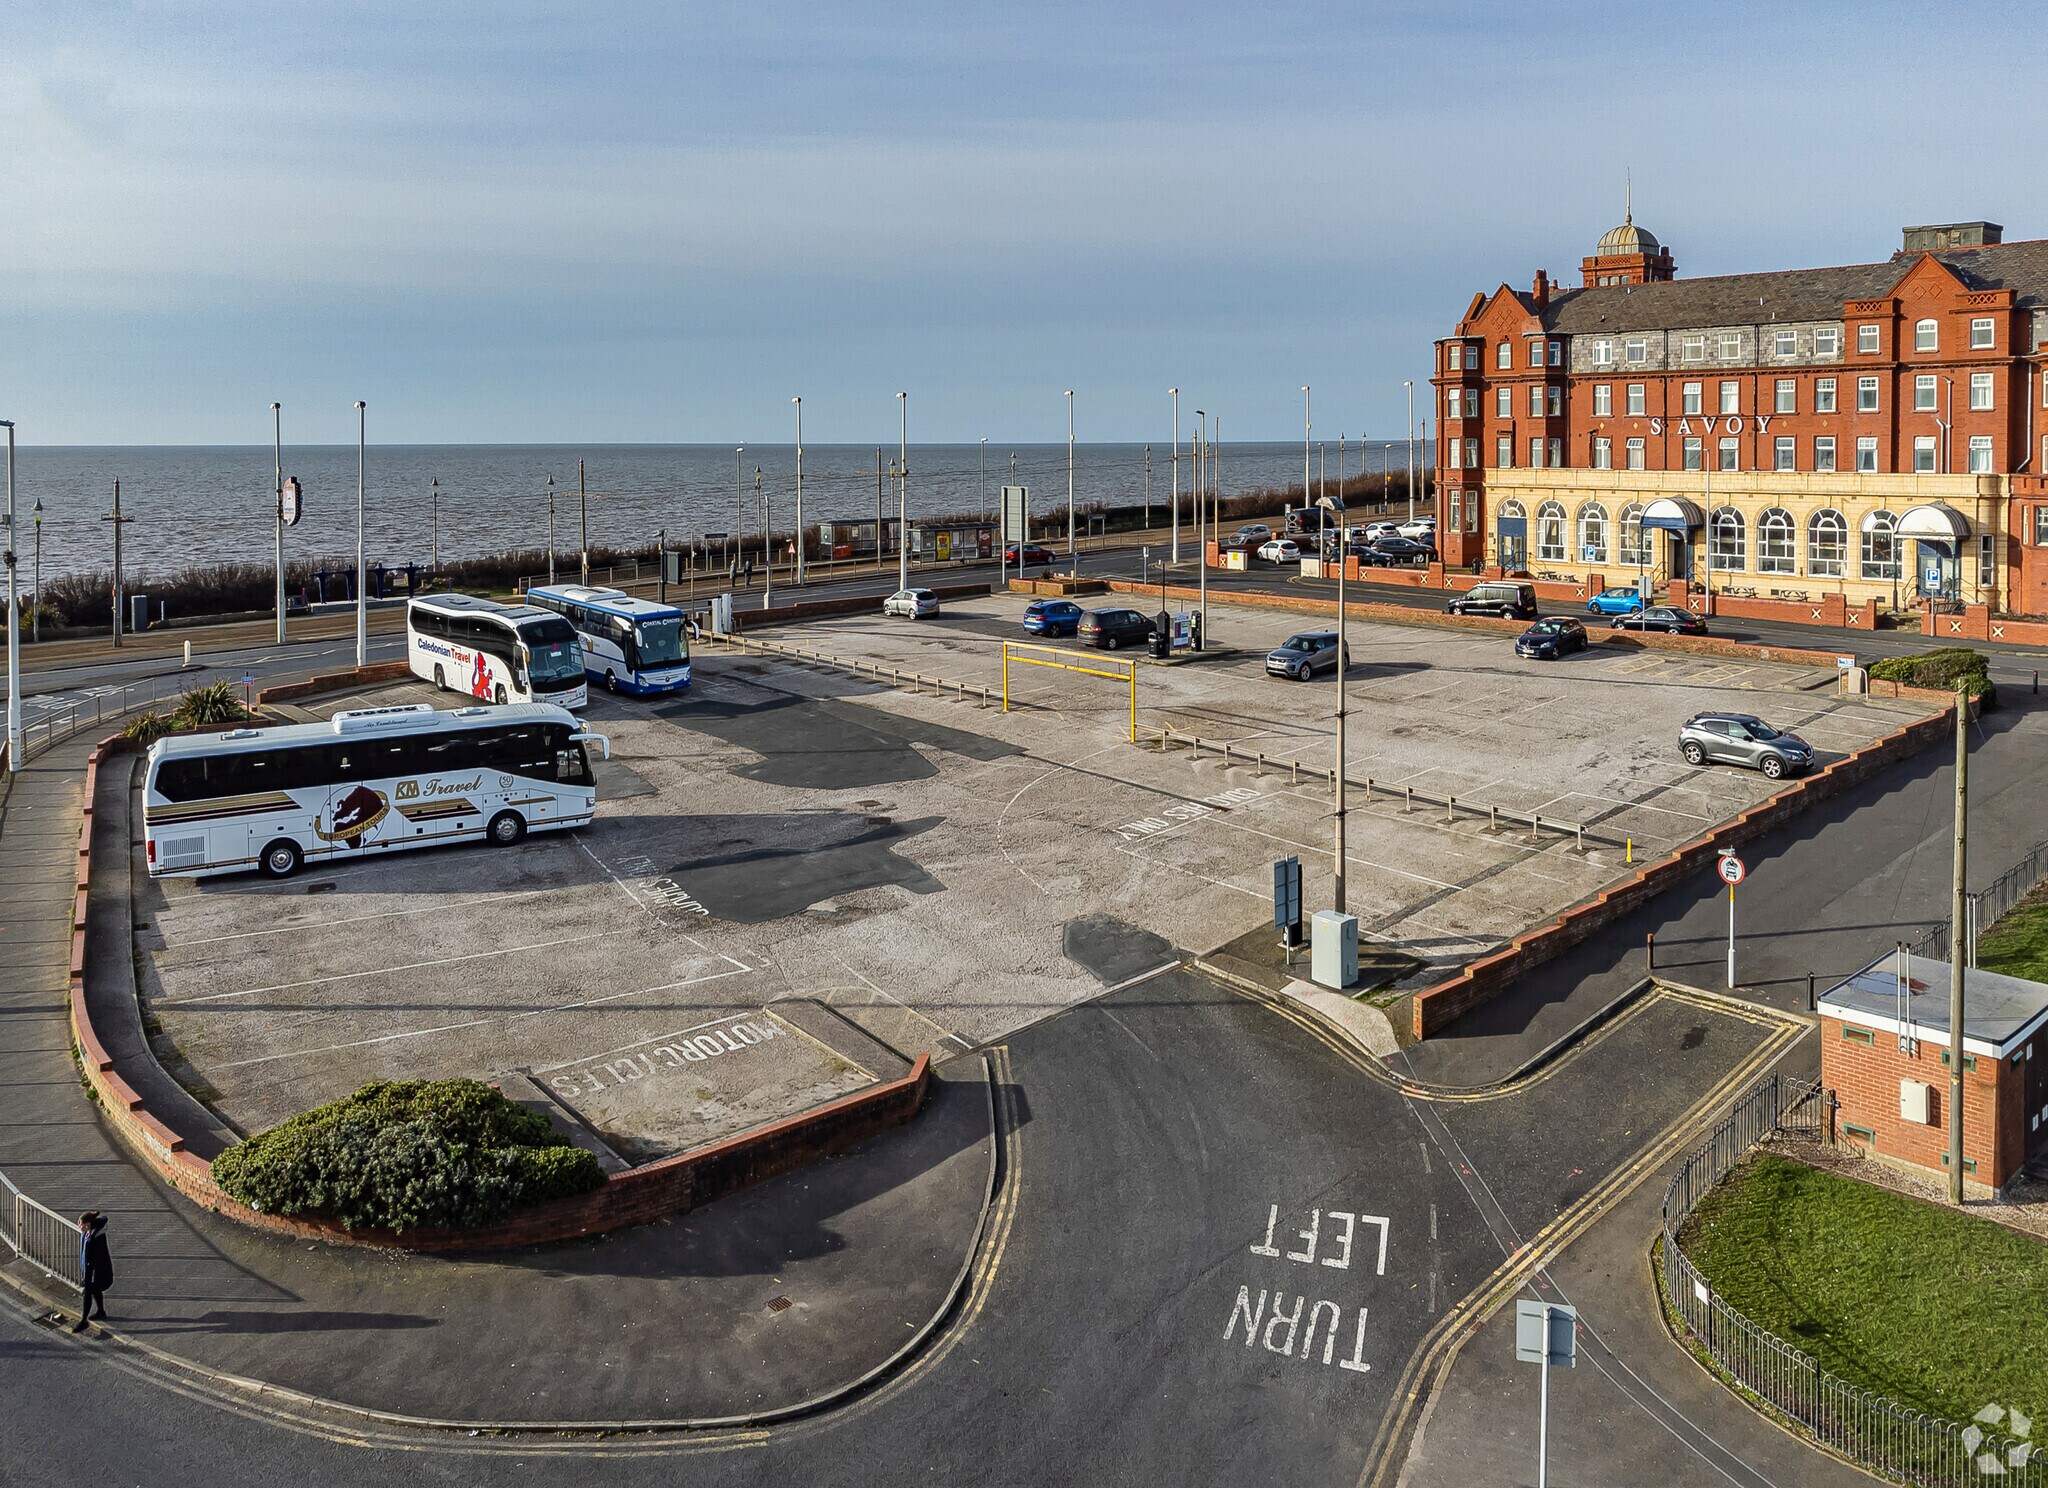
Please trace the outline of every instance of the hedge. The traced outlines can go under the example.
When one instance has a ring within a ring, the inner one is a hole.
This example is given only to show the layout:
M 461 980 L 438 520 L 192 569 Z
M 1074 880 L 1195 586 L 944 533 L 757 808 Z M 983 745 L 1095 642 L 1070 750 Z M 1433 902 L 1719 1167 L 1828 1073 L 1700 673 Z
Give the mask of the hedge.
M 1988 676 L 1988 656 L 1967 647 L 1948 647 L 1877 661 L 1868 669 L 1871 677 L 1917 687 L 1954 691 L 1960 683 L 1966 683 L 1969 696 L 1980 699 L 1987 709 L 1995 702 L 1995 687 Z

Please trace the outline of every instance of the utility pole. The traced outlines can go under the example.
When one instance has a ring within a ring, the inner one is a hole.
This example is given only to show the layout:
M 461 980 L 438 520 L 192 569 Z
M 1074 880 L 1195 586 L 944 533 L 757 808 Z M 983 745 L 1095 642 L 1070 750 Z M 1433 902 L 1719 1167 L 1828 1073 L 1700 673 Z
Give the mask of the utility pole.
M 1065 390 L 1067 417 L 1067 483 L 1068 505 L 1068 536 L 1070 567 L 1073 572 L 1078 573 L 1075 518 L 1073 390 Z
M 1953 885 L 1950 944 L 1950 1037 L 1948 1099 L 1948 1156 L 1950 1199 L 1959 1206 L 1963 1201 L 1963 1100 L 1965 995 L 1967 833 L 1968 696 L 1965 683 L 1958 682 L 1955 710 L 1956 724 Z
M 270 406 L 273 416 L 275 479 L 274 499 L 276 643 L 282 645 L 286 643 L 287 632 L 283 546 L 284 517 L 282 498 L 281 439 L 281 403 L 274 401 Z
M 1206 577 L 1208 568 L 1206 490 L 1204 475 L 1204 459 L 1207 412 L 1197 409 L 1198 426 L 1194 439 L 1196 541 L 1198 569 L 1198 619 L 1200 630 L 1195 639 L 1195 649 L 1205 649 L 1207 641 Z
M 909 471 L 907 459 L 907 392 L 900 391 L 896 394 L 901 410 L 899 501 L 899 589 L 907 589 L 909 576 L 907 506 L 907 482 Z
M 358 415 L 358 526 L 355 585 L 356 593 L 356 665 L 359 670 L 367 665 L 367 594 L 365 564 L 365 523 L 366 443 L 365 434 L 366 402 L 359 400 L 354 405 Z
M 882 448 L 876 447 L 877 510 L 876 533 L 876 568 L 878 573 L 882 572 L 884 548 L 883 538 L 884 530 L 884 466 Z
M 1307 508 L 1314 503 L 1314 493 L 1311 486 L 1310 471 L 1310 442 L 1312 429 L 1311 410 L 1311 387 L 1304 384 L 1300 389 L 1304 396 L 1303 490 L 1303 507 Z
M 13 420 L 0 420 L 7 432 L 7 446 L 4 554 L 7 590 L 5 621 L 7 626 L 6 653 L 8 692 L 6 710 L 5 739 L 8 771 L 16 774 L 22 767 L 23 736 L 22 732 L 21 681 L 16 576 L 17 567 L 14 480 L 15 426 Z
M 796 473 L 795 496 L 796 511 L 795 520 L 796 530 L 794 583 L 800 588 L 805 580 L 806 537 L 803 513 L 803 447 L 801 413 L 801 395 L 791 399 L 795 409 L 796 437 Z
M 123 524 L 134 519 L 122 516 L 120 480 L 113 482 L 113 507 L 110 515 L 101 519 L 113 523 L 113 589 L 112 644 L 118 648 L 122 645 L 123 627 L 124 589 L 122 576 L 121 531 Z
M 756 500 L 762 503 L 764 573 L 763 610 L 769 608 L 772 597 L 772 577 L 773 565 L 771 496 L 764 491 L 761 468 L 757 466 L 755 473 Z
M 1415 434 L 1413 381 L 1403 382 L 1408 396 L 1408 518 L 1412 523 L 1415 515 Z
M 1177 565 L 1180 561 L 1180 519 L 1179 500 L 1180 494 L 1178 464 L 1179 452 L 1179 417 L 1178 408 L 1179 388 L 1168 389 L 1173 401 L 1172 494 L 1171 538 L 1171 561 Z

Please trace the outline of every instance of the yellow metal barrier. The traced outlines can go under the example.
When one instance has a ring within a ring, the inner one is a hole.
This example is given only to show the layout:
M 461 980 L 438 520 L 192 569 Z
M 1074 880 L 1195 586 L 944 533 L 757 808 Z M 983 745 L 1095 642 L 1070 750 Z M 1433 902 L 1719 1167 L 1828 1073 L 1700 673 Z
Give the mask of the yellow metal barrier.
M 1136 682 L 1138 663 L 1134 660 L 1115 657 L 1082 657 L 1073 652 L 1054 647 L 1005 640 L 1002 653 L 1003 712 L 1010 711 L 1010 667 L 1013 657 L 1020 664 L 1034 665 L 1126 682 L 1129 690 L 1128 737 L 1131 742 L 1136 742 L 1137 732 Z M 1120 671 L 1106 669 L 1112 667 L 1124 669 Z M 1021 653 L 1043 653 L 1037 656 Z

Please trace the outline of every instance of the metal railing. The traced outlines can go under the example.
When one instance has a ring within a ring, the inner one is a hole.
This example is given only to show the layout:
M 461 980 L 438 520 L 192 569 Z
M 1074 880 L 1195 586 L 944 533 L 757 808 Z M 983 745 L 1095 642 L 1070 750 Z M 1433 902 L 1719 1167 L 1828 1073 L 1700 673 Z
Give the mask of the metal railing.
M 23 724 L 23 764 L 59 743 L 141 707 L 176 698 L 185 691 L 222 678 L 226 673 L 209 674 L 206 669 L 196 668 L 190 672 L 176 672 L 126 684 L 118 688 L 94 689 L 91 695 L 50 707 Z M 5 744 L 0 740 L 0 769 L 5 769 Z M 24 696 L 25 705 L 37 700 Z
M 2048 1451 L 2037 1457 L 2028 1443 L 2002 1435 L 1992 1423 L 1961 1424 L 1920 1412 L 1834 1376 L 1805 1354 L 1753 1322 L 1718 1297 L 1681 1248 L 1678 1235 L 1686 1219 L 1709 1190 L 1753 1148 L 1780 1133 L 1832 1140 L 1833 1094 L 1820 1085 L 1773 1074 L 1737 1101 L 1728 1117 L 1686 1161 L 1672 1179 L 1663 1204 L 1662 1258 L 1667 1307 L 1693 1343 L 1740 1389 L 1809 1432 L 1820 1444 L 1871 1471 L 1901 1482 L 1935 1488 L 1965 1488 L 1992 1475 L 2027 1488 L 2048 1488 Z
M 856 677 L 869 677 L 877 682 L 919 693 L 929 686 L 934 696 L 952 696 L 958 701 L 976 700 L 978 707 L 989 707 L 1000 700 L 987 685 L 929 676 L 906 668 L 835 657 L 811 648 L 731 634 L 705 637 L 733 648 L 776 656 L 829 670 L 841 671 Z
M 1965 896 L 1966 966 L 1977 966 L 1980 937 L 2034 889 L 2048 874 L 2048 842 L 2043 842 L 1983 890 Z M 1950 926 L 1945 922 L 1935 925 L 1905 944 L 1909 953 L 1940 960 L 1949 958 Z
M 21 1192 L 5 1174 L 0 1172 L 0 1240 L 26 1263 L 73 1289 L 81 1289 L 80 1254 L 80 1231 L 75 1223 Z

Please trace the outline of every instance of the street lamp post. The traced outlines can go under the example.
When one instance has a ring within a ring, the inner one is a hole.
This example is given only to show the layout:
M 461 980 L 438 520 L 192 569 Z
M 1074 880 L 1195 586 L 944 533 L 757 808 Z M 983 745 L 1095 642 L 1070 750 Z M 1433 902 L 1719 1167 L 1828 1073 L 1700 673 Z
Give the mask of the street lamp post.
M 34 543 L 33 591 L 31 610 L 31 639 L 38 644 L 40 639 L 40 534 L 44 516 L 44 506 L 38 497 L 32 508 Z
M 1415 461 L 1415 454 L 1413 396 L 1413 381 L 1403 381 L 1408 395 L 1408 519 L 1412 522 L 1414 518 L 1415 491 L 1414 487 Z
M 1304 384 L 1300 389 L 1304 396 L 1303 490 L 1303 505 L 1307 508 L 1314 500 L 1310 475 L 1310 440 L 1312 428 L 1311 409 L 1311 387 Z M 1319 543 L 1322 536 L 1322 524 L 1319 520 Z
M 979 441 L 980 449 L 980 500 L 982 515 L 984 522 L 990 521 L 990 508 L 986 498 L 986 453 L 987 439 L 984 435 Z
M 1175 387 L 1168 390 L 1173 400 L 1172 504 L 1171 527 L 1171 561 L 1177 565 L 1180 560 L 1180 530 L 1178 456 L 1179 417 L 1178 408 L 1179 389 Z
M 907 390 L 896 393 L 901 413 L 899 477 L 899 589 L 907 589 L 909 573 L 907 511 L 907 482 L 909 471 L 907 459 Z
M 8 769 L 17 773 L 22 767 L 22 738 L 18 606 L 16 587 L 15 470 L 15 423 L 11 420 L 0 420 L 7 433 L 6 495 L 4 551 L 0 551 L 0 560 L 4 560 L 7 592 L 6 615 L 7 630 L 6 655 L 8 688 L 5 735 Z
M 431 480 L 430 492 L 431 514 L 430 564 L 430 577 L 438 572 L 438 477 Z
M 126 522 L 134 519 L 122 515 L 120 483 L 118 479 L 113 482 L 112 512 L 101 519 L 111 522 L 113 527 L 113 555 L 112 620 L 111 632 L 112 644 L 117 648 L 122 645 L 124 593 L 121 545 L 121 529 Z
M 1196 650 L 1205 649 L 1207 640 L 1206 576 L 1208 567 L 1207 544 L 1208 517 L 1203 469 L 1204 436 L 1206 432 L 1206 411 L 1196 409 L 1198 424 L 1194 440 L 1196 542 L 1198 569 L 1198 618 L 1200 631 L 1195 640 Z
M 1144 518 L 1143 527 L 1147 536 L 1146 540 L 1149 545 L 1151 514 L 1150 490 L 1152 450 L 1149 441 L 1144 447 Z
M 800 587 L 805 581 L 806 536 L 803 513 L 803 448 L 801 410 L 801 395 L 791 399 L 795 409 L 796 439 L 796 467 L 795 500 L 796 509 L 795 562 L 794 582 Z
M 1073 390 L 1065 390 L 1067 413 L 1067 460 L 1068 530 L 1070 569 L 1078 573 L 1075 525 L 1074 459 Z
M 1339 625 L 1338 663 L 1335 670 L 1337 683 L 1336 742 L 1337 765 L 1335 775 L 1333 908 L 1340 914 L 1346 910 L 1346 720 L 1346 673 L 1348 665 L 1348 633 L 1346 599 L 1346 576 L 1350 560 L 1340 550 L 1337 598 Z M 1341 531 L 1343 527 L 1345 509 L 1341 495 L 1333 501 L 1326 493 L 1318 502 L 1319 508 L 1335 517 Z
M 281 403 L 274 401 L 270 406 L 273 416 L 275 482 L 274 495 L 274 555 L 275 577 L 276 641 L 280 646 L 287 641 L 283 548 L 284 521 L 282 503 L 281 436 Z
M 735 515 L 733 531 L 728 542 L 730 577 L 736 579 L 741 566 L 740 555 L 744 549 L 743 540 L 744 512 L 741 459 L 745 446 L 735 447 Z
M 555 478 L 551 473 L 547 480 L 548 550 L 547 568 L 549 585 L 553 585 L 556 581 L 555 546 Z
M 590 578 L 590 571 L 587 516 L 587 494 L 585 484 L 585 461 L 579 457 L 578 466 L 579 521 L 579 539 L 580 551 L 579 568 L 580 582 L 587 586 Z
M 767 609 L 771 603 L 773 562 L 772 539 L 772 511 L 769 503 L 773 499 L 764 491 L 761 468 L 757 466 L 754 475 L 756 498 L 762 507 L 763 521 L 764 588 L 762 609 Z
M 356 664 L 359 669 L 367 665 L 367 590 L 365 584 L 365 536 L 364 531 L 366 470 L 365 401 L 357 400 L 355 404 L 359 425 L 358 452 L 358 531 L 355 584 L 356 592 Z

